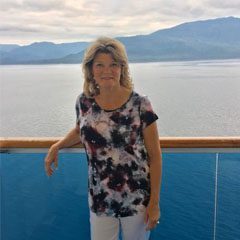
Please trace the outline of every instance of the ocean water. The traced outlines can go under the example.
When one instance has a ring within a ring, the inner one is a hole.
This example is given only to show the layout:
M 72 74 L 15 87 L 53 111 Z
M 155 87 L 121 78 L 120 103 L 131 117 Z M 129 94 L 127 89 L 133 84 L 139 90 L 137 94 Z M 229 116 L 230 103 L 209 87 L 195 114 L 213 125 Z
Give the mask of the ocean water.
M 240 130 L 240 60 L 217 60 L 211 61 L 168 62 L 146 63 L 138 63 L 130 64 L 130 70 L 136 92 L 148 95 L 156 112 L 159 116 L 158 125 L 160 136 L 240 136 Z M 73 64 L 69 65 L 24 65 L 0 66 L 0 137 L 53 137 L 64 136 L 75 124 L 75 103 L 77 96 L 81 93 L 83 82 L 81 65 Z

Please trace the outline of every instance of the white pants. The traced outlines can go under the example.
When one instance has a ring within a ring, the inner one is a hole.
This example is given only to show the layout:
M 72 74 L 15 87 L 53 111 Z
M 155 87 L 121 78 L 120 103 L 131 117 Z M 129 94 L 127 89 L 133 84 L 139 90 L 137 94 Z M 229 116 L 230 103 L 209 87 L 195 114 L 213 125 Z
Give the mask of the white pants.
M 134 216 L 119 218 L 112 217 L 98 216 L 90 210 L 90 216 L 91 236 L 91 240 L 118 240 L 119 238 L 119 233 L 121 228 L 122 239 L 125 240 L 148 240 L 150 235 L 150 231 L 145 231 L 146 225 L 144 222 L 144 212 Z

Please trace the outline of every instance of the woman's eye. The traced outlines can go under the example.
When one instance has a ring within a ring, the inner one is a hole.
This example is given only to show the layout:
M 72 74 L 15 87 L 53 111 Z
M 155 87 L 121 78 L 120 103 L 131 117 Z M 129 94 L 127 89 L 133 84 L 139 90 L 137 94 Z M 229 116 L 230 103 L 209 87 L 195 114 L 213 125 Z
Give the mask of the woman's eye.
M 118 67 L 120 65 L 117 63 L 112 63 L 112 65 L 110 66 L 114 67 Z
M 96 63 L 95 66 L 96 68 L 101 69 L 105 67 L 109 67 L 115 69 L 119 67 L 120 65 L 117 63 L 112 63 L 108 65 L 106 65 L 102 63 Z

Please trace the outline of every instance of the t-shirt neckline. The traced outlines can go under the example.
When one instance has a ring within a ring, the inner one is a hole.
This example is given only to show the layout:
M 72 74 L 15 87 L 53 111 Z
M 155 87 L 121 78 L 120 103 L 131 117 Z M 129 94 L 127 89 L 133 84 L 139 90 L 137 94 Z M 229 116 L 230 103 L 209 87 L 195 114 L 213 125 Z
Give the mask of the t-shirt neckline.
M 105 109 L 100 106 L 95 99 L 94 97 L 93 99 L 94 103 L 102 110 L 105 112 L 113 112 L 118 110 L 122 108 L 129 102 L 132 97 L 134 93 L 134 91 L 132 91 L 129 96 L 127 100 L 125 100 L 127 101 L 123 103 L 120 107 L 113 109 Z

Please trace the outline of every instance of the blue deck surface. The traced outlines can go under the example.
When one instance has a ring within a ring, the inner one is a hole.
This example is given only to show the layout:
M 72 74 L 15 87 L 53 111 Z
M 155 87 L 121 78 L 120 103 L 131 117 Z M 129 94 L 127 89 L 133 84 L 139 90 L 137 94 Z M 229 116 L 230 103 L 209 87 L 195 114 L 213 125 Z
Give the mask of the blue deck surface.
M 59 159 L 59 167 L 53 177 L 49 178 L 45 175 L 43 160 L 46 153 L 2 153 L 0 162 L 2 179 L 1 186 L 1 234 L 3 240 L 79 240 L 90 239 L 89 228 L 89 216 L 87 200 L 87 166 L 85 154 L 81 153 L 61 153 Z M 215 234 L 216 240 L 240 240 L 240 176 L 240 153 L 187 153 L 163 153 L 163 175 L 161 197 L 161 220 L 159 225 L 151 234 L 151 239 L 172 240 L 213 240 Z M 218 170 L 216 180 L 216 165 Z

